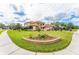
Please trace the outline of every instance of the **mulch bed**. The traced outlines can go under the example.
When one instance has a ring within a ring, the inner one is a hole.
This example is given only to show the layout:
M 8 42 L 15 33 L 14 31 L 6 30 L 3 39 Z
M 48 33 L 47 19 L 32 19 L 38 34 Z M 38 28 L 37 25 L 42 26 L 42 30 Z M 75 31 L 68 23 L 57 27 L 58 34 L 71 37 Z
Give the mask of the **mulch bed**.
M 39 36 L 35 37 L 23 38 L 25 40 L 35 43 L 45 44 L 52 43 L 59 41 L 60 38 L 56 37 L 48 36 L 50 35 L 45 35 L 45 37 L 41 37 Z

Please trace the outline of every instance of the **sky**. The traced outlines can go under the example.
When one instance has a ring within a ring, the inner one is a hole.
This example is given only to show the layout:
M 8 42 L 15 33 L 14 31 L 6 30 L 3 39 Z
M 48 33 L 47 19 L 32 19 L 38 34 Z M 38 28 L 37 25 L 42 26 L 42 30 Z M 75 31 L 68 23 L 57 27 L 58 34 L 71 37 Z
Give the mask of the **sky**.
M 60 18 L 60 22 L 68 22 L 66 23 L 70 22 L 75 23 L 73 24 L 79 25 L 78 22 L 79 24 L 79 4 L 77 3 L 58 3 L 54 2 L 56 3 L 50 2 L 45 2 L 44 0 L 42 1 L 39 0 L 39 2 L 36 0 L 1 0 L 0 3 L 0 22 L 3 23 L 7 23 L 5 24 L 12 23 L 22 23 L 23 25 L 23 23 L 28 21 L 31 20 L 36 21 L 37 20 L 41 20 L 42 21 L 43 20 L 49 22 L 48 21 L 50 20 L 44 20 L 46 17 L 50 17 L 51 19 L 51 17 L 55 18 L 55 17 L 60 15 L 61 14 L 66 14 L 66 15 L 62 17 L 63 16 L 59 16 L 62 18 Z M 54 19 L 53 22 L 55 21 Z

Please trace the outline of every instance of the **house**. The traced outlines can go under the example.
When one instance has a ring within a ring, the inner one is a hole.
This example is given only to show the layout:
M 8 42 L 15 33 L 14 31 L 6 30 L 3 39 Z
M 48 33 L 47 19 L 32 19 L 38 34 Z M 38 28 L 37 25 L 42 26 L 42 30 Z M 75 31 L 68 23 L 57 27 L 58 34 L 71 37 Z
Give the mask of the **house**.
M 43 30 L 52 30 L 53 27 L 49 24 L 44 24 L 42 27 Z
M 31 26 L 32 28 L 32 30 L 39 30 L 37 29 L 46 30 L 51 30 L 52 28 L 51 24 L 45 24 L 44 22 L 38 21 L 31 21 L 26 23 L 25 22 L 24 26 Z

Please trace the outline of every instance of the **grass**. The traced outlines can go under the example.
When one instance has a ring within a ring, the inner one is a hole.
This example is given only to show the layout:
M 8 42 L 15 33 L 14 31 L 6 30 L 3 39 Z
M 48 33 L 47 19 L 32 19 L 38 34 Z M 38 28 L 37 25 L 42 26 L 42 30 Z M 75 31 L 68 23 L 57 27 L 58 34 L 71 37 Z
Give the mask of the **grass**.
M 0 34 L 1 33 L 5 30 L 0 30 Z
M 35 31 L 26 31 L 20 30 L 22 31 L 14 30 L 10 30 L 9 29 L 8 34 L 14 43 L 20 47 L 31 51 L 38 52 L 50 52 L 57 51 L 63 49 L 68 46 L 72 39 L 72 35 L 75 30 L 73 31 L 39 31 L 41 32 Z M 28 37 L 29 35 L 36 36 L 38 35 L 36 34 L 40 34 L 39 33 L 43 34 L 41 33 L 45 34 L 44 33 L 54 36 L 61 37 L 61 40 L 59 42 L 48 44 L 37 44 L 23 40 L 22 38 L 25 36 Z

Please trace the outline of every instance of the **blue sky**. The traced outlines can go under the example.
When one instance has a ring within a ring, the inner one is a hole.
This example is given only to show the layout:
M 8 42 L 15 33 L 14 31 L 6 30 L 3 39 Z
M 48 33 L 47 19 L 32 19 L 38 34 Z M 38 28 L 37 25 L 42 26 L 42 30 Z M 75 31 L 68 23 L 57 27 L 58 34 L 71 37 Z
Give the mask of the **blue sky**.
M 1 1 L 0 4 L 0 22 L 8 24 L 9 23 L 23 23 L 31 20 L 34 21 L 38 21 L 39 20 L 47 22 L 53 22 L 56 20 L 54 19 L 59 19 L 60 22 L 71 22 L 77 25 L 79 25 L 78 22 L 79 24 L 79 6 L 78 8 L 79 4 L 75 3 L 52 3 L 54 4 L 50 3 L 35 3 L 29 2 L 26 0 L 19 0 L 21 1 L 17 0 L 6 0 L 8 1 L 3 2 L 5 1 Z M 25 2 L 26 1 L 28 2 Z M 50 19 L 52 20 L 49 20 Z

